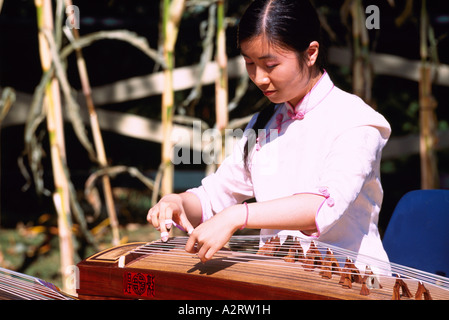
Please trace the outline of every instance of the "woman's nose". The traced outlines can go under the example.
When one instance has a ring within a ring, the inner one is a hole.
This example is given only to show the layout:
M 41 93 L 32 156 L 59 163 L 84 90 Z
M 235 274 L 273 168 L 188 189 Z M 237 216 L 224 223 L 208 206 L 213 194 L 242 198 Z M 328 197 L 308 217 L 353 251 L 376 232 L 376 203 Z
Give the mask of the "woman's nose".
M 256 68 L 253 79 L 254 83 L 258 86 L 269 84 L 270 80 L 267 74 L 264 70 L 260 68 Z

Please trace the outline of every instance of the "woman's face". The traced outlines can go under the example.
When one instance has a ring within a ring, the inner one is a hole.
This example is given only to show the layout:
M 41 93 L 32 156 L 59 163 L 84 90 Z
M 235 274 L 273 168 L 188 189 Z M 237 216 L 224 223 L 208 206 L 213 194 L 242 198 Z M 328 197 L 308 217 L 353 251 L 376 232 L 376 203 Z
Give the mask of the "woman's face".
M 311 79 L 309 68 L 306 64 L 301 68 L 299 64 L 298 56 L 295 51 L 288 50 L 271 46 L 265 38 L 261 35 L 241 43 L 241 52 L 246 64 L 246 68 L 250 78 L 271 102 L 278 103 L 289 102 L 292 106 L 296 106 L 298 102 L 302 99 L 313 86 Z

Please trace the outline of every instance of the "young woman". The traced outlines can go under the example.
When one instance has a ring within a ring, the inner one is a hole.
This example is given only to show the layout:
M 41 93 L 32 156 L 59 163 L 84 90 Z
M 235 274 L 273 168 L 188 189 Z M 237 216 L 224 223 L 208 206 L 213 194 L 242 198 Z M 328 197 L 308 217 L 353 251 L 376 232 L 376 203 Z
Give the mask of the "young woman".
M 305 239 L 314 239 L 387 261 L 377 227 L 378 217 L 383 197 L 379 171 L 382 149 L 390 136 L 390 127 L 387 121 L 359 98 L 336 88 L 323 67 L 319 20 L 315 10 L 307 0 L 255 0 L 249 7 L 241 19 L 238 37 L 240 49 L 250 78 L 274 105 L 258 113 L 250 122 L 244 135 L 231 156 L 224 160 L 217 172 L 203 179 L 201 186 L 182 193 L 164 196 L 159 203 L 149 210 L 147 219 L 155 227 L 160 229 L 163 240 L 168 237 L 166 221 L 173 221 L 190 233 L 186 247 L 187 252 L 196 252 L 202 261 L 207 261 L 223 246 L 238 229 L 245 228 L 261 229 L 261 235 L 292 234 Z M 257 202 L 247 203 L 243 202 L 254 197 Z

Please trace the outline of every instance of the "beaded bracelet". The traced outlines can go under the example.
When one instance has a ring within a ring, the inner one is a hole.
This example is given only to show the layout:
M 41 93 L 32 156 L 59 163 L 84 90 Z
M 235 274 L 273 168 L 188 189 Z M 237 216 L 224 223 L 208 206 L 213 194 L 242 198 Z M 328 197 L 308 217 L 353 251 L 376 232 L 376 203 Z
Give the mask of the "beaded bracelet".
M 245 205 L 246 209 L 246 219 L 244 225 L 239 229 L 241 230 L 245 229 L 247 225 L 248 220 L 249 212 L 248 204 L 246 202 L 242 203 Z

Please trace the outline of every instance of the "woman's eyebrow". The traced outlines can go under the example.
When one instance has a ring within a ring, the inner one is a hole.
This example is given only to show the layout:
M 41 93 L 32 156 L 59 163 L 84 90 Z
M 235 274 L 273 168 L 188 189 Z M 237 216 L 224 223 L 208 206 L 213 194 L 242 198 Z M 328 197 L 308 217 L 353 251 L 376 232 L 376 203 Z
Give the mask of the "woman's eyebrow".
M 276 56 L 275 56 L 271 54 L 268 54 L 258 57 L 259 60 L 272 59 L 276 59 Z
M 277 59 L 275 58 L 277 57 L 271 54 L 268 54 L 258 57 L 259 60 L 273 59 Z M 250 57 L 243 52 L 241 52 L 241 55 L 246 58 L 250 59 Z

